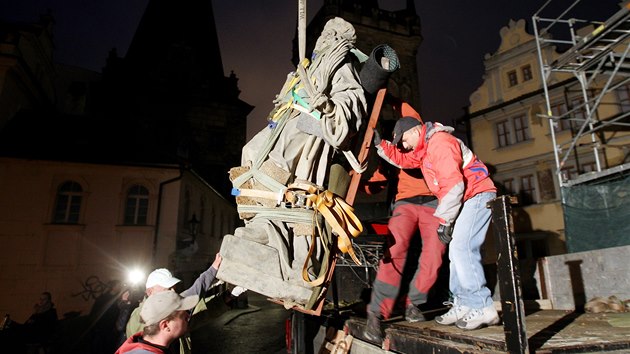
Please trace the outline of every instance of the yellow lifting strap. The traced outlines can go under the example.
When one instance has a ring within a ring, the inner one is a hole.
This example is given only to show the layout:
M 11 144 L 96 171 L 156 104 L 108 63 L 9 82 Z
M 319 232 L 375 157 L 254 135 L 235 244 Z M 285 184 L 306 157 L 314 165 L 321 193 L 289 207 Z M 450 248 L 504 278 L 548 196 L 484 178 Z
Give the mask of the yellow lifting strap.
M 362 224 L 353 212 L 354 208 L 351 206 L 342 198 L 329 191 L 324 192 L 308 196 L 308 198 L 313 204 L 316 211 L 322 214 L 331 227 L 333 232 L 337 235 L 337 245 L 339 250 L 344 253 L 348 253 L 357 265 L 362 265 L 357 257 L 352 246 L 351 237 L 356 237 L 360 235 L 363 230 Z M 307 264 L 305 264 L 302 272 L 303 280 L 313 286 L 321 285 L 325 279 L 324 274 L 311 282 L 309 279 L 307 269 Z M 306 262 L 308 262 L 314 249 L 316 233 L 313 231 L 313 239 Z

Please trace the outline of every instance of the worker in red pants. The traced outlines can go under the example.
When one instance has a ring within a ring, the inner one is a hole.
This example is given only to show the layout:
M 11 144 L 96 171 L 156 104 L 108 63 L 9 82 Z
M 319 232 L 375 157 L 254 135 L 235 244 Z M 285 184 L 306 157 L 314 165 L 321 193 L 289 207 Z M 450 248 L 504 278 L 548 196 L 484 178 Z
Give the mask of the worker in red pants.
M 426 302 L 429 291 L 436 281 L 446 247 L 438 238 L 437 231 L 440 220 L 433 215 L 437 206 L 437 198 L 430 193 L 419 169 L 408 170 L 400 169 L 398 175 L 397 192 L 391 218 L 388 223 L 389 233 L 387 243 L 388 248 L 384 257 L 380 262 L 376 278 L 373 284 L 371 299 L 367 309 L 368 319 L 366 329 L 364 333 L 366 339 L 378 343 L 382 342 L 381 320 L 389 318 L 393 310 L 399 294 L 402 275 L 410 245 L 413 237 L 417 237 L 419 230 L 422 243 L 422 249 L 418 262 L 418 267 L 409 286 L 409 291 L 405 299 L 405 317 L 407 321 L 414 322 L 425 321 L 424 317 L 417 306 Z M 404 116 L 412 116 L 421 121 L 419 114 L 403 101 L 393 107 Z M 369 182 L 375 182 L 386 179 L 382 174 L 376 173 Z

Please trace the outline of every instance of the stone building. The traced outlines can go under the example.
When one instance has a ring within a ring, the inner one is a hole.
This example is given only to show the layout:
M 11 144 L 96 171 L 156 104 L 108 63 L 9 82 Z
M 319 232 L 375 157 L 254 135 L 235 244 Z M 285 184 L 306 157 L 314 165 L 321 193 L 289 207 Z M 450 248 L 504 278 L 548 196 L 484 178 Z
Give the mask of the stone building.
M 239 94 L 236 75 L 224 76 L 210 1 L 202 2 L 150 1 L 125 58 L 121 58 L 112 50 L 102 73 L 56 64 L 53 60 L 53 17 L 49 13 L 33 24 L 0 24 L 0 155 L 0 243 L 3 247 L 0 263 L 0 310 L 19 322 L 26 320 L 41 292 L 50 290 L 60 315 L 72 312 L 88 313 L 94 298 L 103 292 L 105 283 L 114 279 L 126 281 L 127 271 L 136 266 L 146 274 L 156 267 L 169 267 L 187 286 L 211 263 L 224 235 L 234 230 L 239 221 L 232 201 L 225 198 L 229 185 L 227 169 L 238 164 L 240 149 L 245 139 L 246 117 L 252 107 L 238 98 Z
M 492 169 L 493 178 L 503 194 L 517 195 L 519 203 L 514 209 L 515 230 L 521 258 L 533 259 L 567 253 L 564 204 L 567 193 L 561 189 L 580 175 L 598 174 L 597 159 L 600 159 L 600 170 L 628 164 L 627 151 L 630 137 L 624 129 L 605 129 L 597 134 L 602 141 L 596 145 L 600 148 L 598 155 L 593 153 L 594 144 L 591 136 L 578 137 L 590 106 L 596 101 L 603 103 L 594 109 L 593 121 L 596 125 L 613 119 L 628 111 L 628 86 L 622 83 L 610 90 L 603 89 L 611 75 L 596 76 L 591 73 L 590 87 L 587 91 L 590 103 L 585 102 L 579 79 L 567 71 L 545 72 L 539 63 L 554 63 L 568 49 L 559 47 L 548 41 L 540 40 L 540 61 L 537 46 L 537 37 L 526 30 L 526 20 L 511 21 L 500 30 L 501 43 L 496 52 L 486 55 L 484 82 L 470 97 L 468 124 L 473 149 Z M 570 153 L 570 157 L 559 168 L 555 160 L 557 149 Z M 487 261 L 491 263 L 496 256 L 491 242 L 487 242 Z M 586 27 L 581 29 L 582 36 L 595 28 Z M 577 137 L 579 143 L 569 149 L 570 142 Z

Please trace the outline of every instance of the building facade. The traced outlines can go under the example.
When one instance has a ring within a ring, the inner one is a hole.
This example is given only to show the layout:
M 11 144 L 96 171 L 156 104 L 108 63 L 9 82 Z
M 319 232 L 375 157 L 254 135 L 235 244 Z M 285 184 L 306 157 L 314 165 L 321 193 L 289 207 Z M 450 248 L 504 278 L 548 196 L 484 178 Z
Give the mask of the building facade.
M 167 267 L 188 284 L 212 263 L 224 235 L 234 229 L 237 219 L 234 207 L 192 171 L 183 171 L 177 166 L 138 166 L 110 165 L 10 158 L 0 158 L 0 177 L 3 182 L 0 186 L 0 217 L 2 253 L 0 257 L 0 284 L 4 290 L 0 296 L 0 311 L 10 314 L 12 319 L 19 322 L 25 321 L 31 313 L 32 305 L 43 291 L 50 291 L 60 316 L 70 312 L 88 313 L 94 299 L 103 292 L 105 284 L 112 280 L 119 280 L 129 285 L 128 272 L 138 269 L 146 275 L 156 267 Z
M 182 280 L 181 287 L 190 286 L 198 274 L 208 268 L 219 249 L 223 235 L 232 232 L 239 222 L 235 207 L 225 196 L 228 184 L 227 170 L 238 163 L 240 148 L 245 139 L 246 116 L 252 107 L 238 99 L 237 78 L 233 75 L 224 77 L 210 0 L 180 7 L 174 1 L 150 1 L 127 58 L 120 58 L 112 51 L 103 73 L 56 64 L 53 60 L 53 18 L 49 13 L 33 24 L 0 24 L 0 234 L 3 251 L 0 257 L 0 312 L 7 313 L 17 322 L 26 321 L 42 291 L 50 291 L 61 318 L 66 314 L 88 314 L 94 299 L 102 293 L 110 280 L 127 281 L 127 271 L 137 267 L 146 275 L 155 268 L 166 267 Z M 180 60 L 191 60 L 205 65 L 188 65 Z M 198 19 L 182 25 L 191 13 Z M 173 24 L 173 29 L 163 31 L 163 23 Z M 163 48 L 169 48 L 171 55 L 164 57 Z
M 577 78 L 566 72 L 554 72 L 545 78 L 548 85 L 545 91 L 535 35 L 527 33 L 525 20 L 512 21 L 500 30 L 501 44 L 495 53 L 486 55 L 484 82 L 470 97 L 468 122 L 471 142 L 474 150 L 482 160 L 490 166 L 493 178 L 503 193 L 518 196 L 518 204 L 514 209 L 514 220 L 520 255 L 526 258 L 538 258 L 544 256 L 566 253 L 565 222 L 562 201 L 562 184 L 578 175 L 597 170 L 596 158 L 600 160 L 602 167 L 607 168 L 627 163 L 628 134 L 622 131 L 601 132 L 604 141 L 611 141 L 614 137 L 615 144 L 599 145 L 600 151 L 593 155 L 593 142 L 586 136 L 579 139 L 579 143 L 570 148 L 570 143 L 578 132 L 588 113 L 588 108 Z M 621 85 L 616 89 L 602 96 L 602 103 L 594 113 L 600 121 L 627 111 L 627 85 Z M 561 54 L 556 47 L 546 42 L 541 45 L 540 54 L 543 63 L 553 63 Z M 556 149 L 571 149 L 569 158 L 558 169 L 555 157 Z M 606 82 L 606 78 L 594 79 L 587 97 L 595 97 Z M 495 254 L 489 244 L 488 256 Z M 555 145 L 552 137 L 552 130 L 555 137 Z

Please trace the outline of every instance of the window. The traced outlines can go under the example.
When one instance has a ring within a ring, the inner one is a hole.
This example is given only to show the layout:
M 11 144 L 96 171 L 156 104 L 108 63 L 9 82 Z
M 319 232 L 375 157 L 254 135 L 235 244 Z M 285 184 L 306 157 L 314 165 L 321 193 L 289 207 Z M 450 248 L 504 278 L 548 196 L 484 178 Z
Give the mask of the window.
M 505 121 L 498 122 L 496 125 L 497 138 L 498 146 L 500 147 L 504 147 L 510 144 L 510 132 L 509 125 L 507 120 L 503 120 Z
M 587 116 L 586 112 L 586 108 L 585 108 L 583 99 L 579 98 L 575 98 L 571 100 L 571 105 L 570 109 L 573 110 L 571 115 L 575 118 L 578 124 L 583 124 Z
M 534 175 L 526 175 L 520 177 L 520 188 L 519 192 L 521 200 L 521 203 L 526 205 L 534 203 L 536 200 L 536 191 L 534 181 Z
M 563 119 L 555 120 L 554 131 L 563 131 L 571 129 L 571 121 L 567 115 L 568 110 L 565 102 L 559 102 L 551 105 L 552 116 L 557 117 L 563 117 Z
M 532 194 L 533 198 L 537 202 L 551 201 L 556 199 L 556 195 L 555 178 L 550 168 L 545 169 L 541 169 L 536 172 L 537 180 L 537 192 L 535 196 Z
M 630 111 L 630 85 L 624 85 L 620 87 L 616 89 L 616 91 L 618 98 L 620 110 L 622 112 L 626 112 Z
M 512 178 L 508 179 L 507 179 L 502 182 L 503 190 L 503 194 L 510 195 L 514 194 L 514 179 Z
M 561 169 L 561 174 L 563 181 L 575 179 L 578 175 L 575 166 L 569 166 L 571 165 L 567 166 L 566 166 Z
M 597 166 L 596 162 L 592 161 L 594 162 L 585 163 L 581 164 L 581 169 L 582 173 L 585 173 L 597 171 Z
M 513 118 L 514 123 L 514 127 L 516 142 L 522 142 L 528 140 L 529 140 L 528 118 L 524 115 L 519 116 Z
M 523 81 L 528 81 L 532 79 L 533 77 L 531 67 L 528 63 L 528 65 L 524 66 L 521 68 L 523 79 Z
M 508 77 L 509 87 L 512 87 L 517 85 L 518 83 L 517 74 L 515 70 L 514 70 L 507 72 Z
M 124 225 L 147 225 L 147 219 L 149 199 L 149 194 L 148 189 L 141 185 L 133 185 L 128 190 L 126 198 L 124 217 Z
M 60 185 L 57 192 L 55 205 L 52 222 L 60 224 L 77 224 L 79 220 L 83 191 L 82 187 L 79 183 L 72 181 L 66 181 Z
M 507 120 L 499 121 L 495 126 L 497 137 L 497 145 L 499 148 L 530 140 L 529 129 L 529 121 L 526 114 L 522 114 Z

